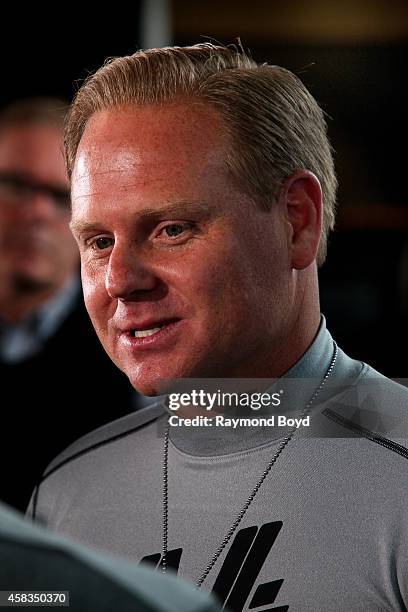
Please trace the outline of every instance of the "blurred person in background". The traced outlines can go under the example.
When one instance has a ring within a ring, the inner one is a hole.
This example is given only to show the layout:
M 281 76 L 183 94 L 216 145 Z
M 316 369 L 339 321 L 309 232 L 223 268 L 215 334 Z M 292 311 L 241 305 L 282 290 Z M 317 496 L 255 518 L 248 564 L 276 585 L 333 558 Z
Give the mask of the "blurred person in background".
M 96 339 L 84 309 L 79 277 L 79 259 L 77 247 L 69 229 L 70 211 L 70 194 L 62 153 L 62 130 L 66 105 L 58 99 L 38 98 L 19 101 L 0 112 L 0 376 L 2 389 L 0 455 L 1 460 L 0 499 L 20 509 L 25 509 L 35 482 L 51 458 L 79 436 L 106 422 L 131 411 L 137 407 L 138 398 L 125 377 L 110 362 Z

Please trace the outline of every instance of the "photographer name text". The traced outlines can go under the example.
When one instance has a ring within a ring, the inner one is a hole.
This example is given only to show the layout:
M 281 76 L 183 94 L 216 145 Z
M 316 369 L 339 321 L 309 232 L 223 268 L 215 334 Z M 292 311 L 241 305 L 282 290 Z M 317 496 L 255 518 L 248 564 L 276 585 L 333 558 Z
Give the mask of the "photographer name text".
M 235 429 L 239 427 L 293 427 L 297 428 L 302 427 L 308 427 L 310 424 L 310 416 L 299 418 L 290 418 L 284 415 L 275 415 L 265 418 L 232 418 L 221 415 L 215 415 L 211 417 L 205 416 L 197 416 L 190 418 L 183 418 L 173 414 L 169 419 L 170 426 L 177 427 L 185 426 L 186 427 L 227 427 Z

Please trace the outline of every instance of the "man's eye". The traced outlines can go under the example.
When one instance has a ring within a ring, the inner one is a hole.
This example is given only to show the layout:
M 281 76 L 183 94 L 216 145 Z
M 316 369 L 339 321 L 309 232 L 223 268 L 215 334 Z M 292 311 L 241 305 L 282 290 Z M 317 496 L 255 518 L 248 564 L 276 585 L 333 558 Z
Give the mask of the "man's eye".
M 165 227 L 164 230 L 166 232 L 167 236 L 171 238 L 179 236 L 185 229 L 183 225 L 179 224 L 172 224 Z
M 98 250 L 102 250 L 106 249 L 110 247 L 112 243 L 112 239 L 107 237 L 100 237 L 95 240 L 94 244 Z

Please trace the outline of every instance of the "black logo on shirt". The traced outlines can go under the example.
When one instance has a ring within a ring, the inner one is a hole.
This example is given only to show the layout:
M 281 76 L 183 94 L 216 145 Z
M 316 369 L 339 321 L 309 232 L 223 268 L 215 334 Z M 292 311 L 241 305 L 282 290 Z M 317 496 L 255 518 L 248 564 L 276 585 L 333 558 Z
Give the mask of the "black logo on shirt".
M 264 563 L 282 527 L 282 521 L 277 521 L 264 524 L 260 527 L 254 526 L 242 529 L 238 531 L 230 547 L 214 584 L 212 591 L 227 609 L 233 612 L 241 612 L 247 603 L 250 610 L 273 604 L 283 583 L 283 579 L 278 579 L 258 585 L 250 601 L 248 599 Z M 169 551 L 167 555 L 167 565 L 178 571 L 182 552 L 182 548 Z M 144 557 L 141 561 L 152 563 L 158 567 L 162 556 L 158 553 Z M 262 612 L 287 612 L 289 608 L 288 604 L 282 606 L 265 609 Z

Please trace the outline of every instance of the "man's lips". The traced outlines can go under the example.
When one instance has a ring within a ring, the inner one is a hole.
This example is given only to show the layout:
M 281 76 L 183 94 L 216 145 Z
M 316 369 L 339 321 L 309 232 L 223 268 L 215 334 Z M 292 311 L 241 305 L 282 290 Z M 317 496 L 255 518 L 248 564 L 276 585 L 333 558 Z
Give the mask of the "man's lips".
M 118 325 L 119 330 L 123 333 L 133 334 L 134 332 L 138 332 L 149 331 L 161 328 L 165 326 L 180 320 L 180 319 L 176 317 L 156 318 L 142 319 L 134 319 L 130 320 L 123 324 Z
M 140 321 L 133 321 L 120 328 L 120 338 L 123 344 L 129 348 L 155 348 L 164 347 L 178 331 L 182 325 L 183 320 L 179 318 L 169 318 L 165 319 L 155 319 Z

